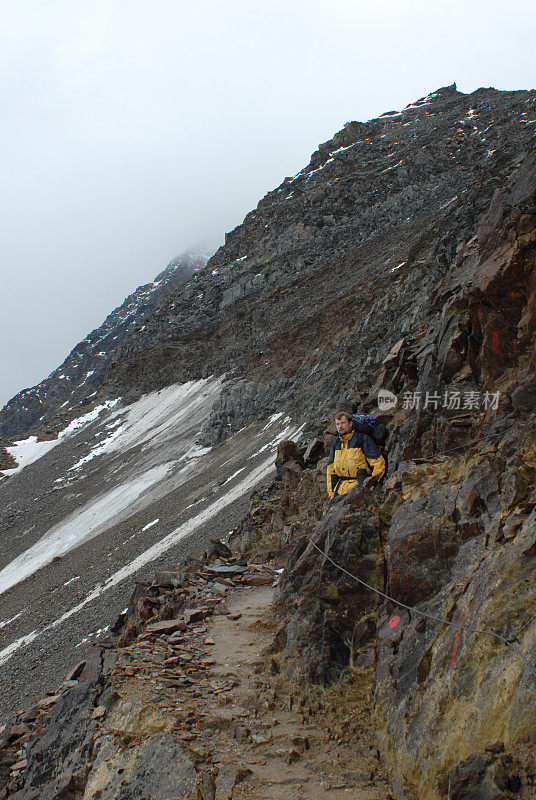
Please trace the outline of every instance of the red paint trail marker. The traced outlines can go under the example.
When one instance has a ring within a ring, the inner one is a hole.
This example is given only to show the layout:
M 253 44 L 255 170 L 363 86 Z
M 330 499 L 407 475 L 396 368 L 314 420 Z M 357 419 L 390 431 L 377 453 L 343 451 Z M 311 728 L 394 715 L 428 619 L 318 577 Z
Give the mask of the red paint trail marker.
M 397 626 L 400 622 L 400 616 L 396 615 L 395 615 L 390 619 L 388 624 L 390 629 L 393 629 L 397 627 Z
M 494 331 L 492 334 L 492 349 L 494 354 L 498 354 L 499 352 L 499 336 L 498 332 Z
M 452 668 L 456 655 L 458 649 L 461 636 L 462 630 L 459 626 L 456 633 L 454 648 L 453 650 L 448 670 Z M 460 620 L 460 624 L 462 624 L 464 620 L 465 616 L 465 612 L 463 612 Z

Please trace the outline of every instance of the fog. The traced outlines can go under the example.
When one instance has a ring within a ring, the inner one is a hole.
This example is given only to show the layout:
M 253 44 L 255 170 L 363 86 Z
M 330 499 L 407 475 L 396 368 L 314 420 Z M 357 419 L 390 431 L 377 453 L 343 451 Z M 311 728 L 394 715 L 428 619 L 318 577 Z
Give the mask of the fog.
M 453 81 L 465 93 L 484 85 L 502 89 L 535 88 L 535 8 L 528 2 L 387 0 L 373 4 L 352 0 L 199 0 L 197 5 L 181 0 L 89 0 L 85 2 L 3 0 L 0 33 L 0 86 L 2 105 L 0 156 L 2 160 L 0 260 L 3 331 L 1 342 L 0 406 L 18 391 L 45 378 L 70 350 L 137 286 L 150 281 L 178 253 L 195 245 L 214 249 L 270 189 L 305 166 L 315 148 L 352 119 L 366 120 L 405 105 Z

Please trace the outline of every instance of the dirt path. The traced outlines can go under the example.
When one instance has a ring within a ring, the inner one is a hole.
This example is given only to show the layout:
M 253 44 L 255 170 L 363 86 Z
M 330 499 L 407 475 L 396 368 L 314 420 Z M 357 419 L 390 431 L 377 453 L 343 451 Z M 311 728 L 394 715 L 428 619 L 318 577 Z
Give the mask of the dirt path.
M 271 585 L 236 587 L 220 586 L 221 598 L 212 616 L 181 633 L 149 639 L 142 636 L 126 649 L 110 676 L 121 701 L 103 720 L 101 734 L 134 742 L 159 730 L 170 732 L 179 739 L 198 770 L 198 797 L 207 800 L 367 800 L 387 800 L 391 794 L 375 745 L 367 702 L 367 691 L 356 679 L 336 688 L 298 687 L 279 671 L 278 660 L 267 651 L 276 627 L 270 614 L 274 590 Z M 98 768 L 89 781 L 83 800 L 96 799 L 102 786 Z
M 209 800 L 390 800 L 389 785 L 375 745 L 367 678 L 356 673 L 330 689 L 294 683 L 285 671 L 281 654 L 270 650 L 278 624 L 273 614 L 274 582 L 277 578 L 277 563 L 239 563 L 231 557 L 192 565 L 179 581 L 175 573 L 162 573 L 150 584 L 140 584 L 118 641 L 104 640 L 93 654 L 90 667 L 83 661 L 53 695 L 22 714 L 6 740 L 0 756 L 9 795 L 34 800 L 38 793 L 56 792 L 59 786 L 76 786 L 80 800 L 169 800 L 173 798 Z M 42 772 L 41 763 L 52 745 L 60 750 L 65 746 L 65 757 L 51 767 L 51 776 Z M 214 542 L 220 551 L 227 546 Z
M 361 738 L 355 738 L 359 712 L 345 719 L 346 700 L 351 699 L 338 692 L 314 691 L 304 692 L 277 674 L 277 662 L 264 652 L 271 641 L 272 626 L 269 614 L 274 589 L 264 587 L 242 589 L 226 601 L 231 616 L 216 616 L 207 631 L 215 643 L 211 648 L 215 662 L 213 673 L 222 678 L 236 677 L 238 684 L 233 690 L 232 702 L 223 701 L 221 706 L 213 709 L 214 718 L 227 717 L 231 723 L 226 736 L 220 736 L 218 741 L 219 765 L 238 764 L 252 771 L 236 786 L 232 797 L 260 800 L 287 800 L 302 798 L 309 800 L 353 798 L 357 800 L 385 800 L 389 793 L 366 719 L 361 719 Z M 356 687 L 347 687 L 346 692 L 355 701 Z

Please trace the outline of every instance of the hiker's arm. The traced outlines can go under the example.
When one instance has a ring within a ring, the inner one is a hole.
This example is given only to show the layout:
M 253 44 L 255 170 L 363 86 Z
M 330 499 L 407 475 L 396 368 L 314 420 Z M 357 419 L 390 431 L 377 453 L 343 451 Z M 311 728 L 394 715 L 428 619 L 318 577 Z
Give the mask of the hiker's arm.
M 326 473 L 327 483 L 327 491 L 330 498 L 334 497 L 334 492 L 332 486 L 332 477 L 335 473 L 333 462 L 334 460 L 334 447 L 332 446 L 330 450 L 329 460 Z
M 362 448 L 365 456 L 372 469 L 371 477 L 379 481 L 383 476 L 385 472 L 385 460 L 374 440 L 365 434 L 363 437 L 363 444 Z

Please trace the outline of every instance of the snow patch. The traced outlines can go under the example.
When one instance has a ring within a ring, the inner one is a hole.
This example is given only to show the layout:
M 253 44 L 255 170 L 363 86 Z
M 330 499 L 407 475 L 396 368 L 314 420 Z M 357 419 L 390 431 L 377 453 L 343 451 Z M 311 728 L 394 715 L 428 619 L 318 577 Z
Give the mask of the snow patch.
M 129 407 L 117 410 L 114 415 L 121 415 L 123 424 L 119 434 L 107 442 L 106 452 L 111 453 L 119 451 L 124 452 L 132 447 L 150 443 L 154 446 L 170 438 L 174 430 L 181 428 L 190 417 L 195 418 L 197 412 L 201 413 L 207 402 L 221 387 L 221 379 L 216 380 L 209 378 L 182 384 L 176 384 L 143 396 Z
M 79 388 L 86 382 L 88 378 L 92 376 L 94 374 L 95 370 L 92 370 L 87 372 L 85 377 L 81 384 L 79 384 Z
M 35 640 L 39 634 L 39 633 L 36 629 L 30 633 L 14 641 L 0 652 L 0 667 L 13 655 L 13 653 L 21 647 L 29 644 Z
M 335 150 L 330 152 L 330 156 L 332 156 L 338 153 L 343 152 L 356 146 L 361 143 L 363 142 L 359 141 L 358 141 L 348 146 L 341 147 Z
M 439 210 L 442 210 L 446 208 L 450 205 L 455 201 L 457 200 L 457 196 L 454 196 L 454 197 L 450 199 L 443 204 L 439 207 Z
M 79 470 L 82 466 L 90 461 L 97 456 L 105 453 L 111 444 L 122 432 L 125 426 L 114 429 L 105 440 L 95 447 L 85 456 L 84 456 L 69 469 L 70 472 Z
M 14 616 L 8 620 L 0 622 L 0 629 L 4 628 L 5 627 L 10 624 L 18 618 L 25 612 L 21 611 Z
M 87 595 L 82 601 L 40 631 L 35 631 L 17 640 L 0 652 L 0 666 L 4 663 L 20 648 L 32 642 L 39 635 L 57 627 L 74 615 L 88 604 L 101 596 L 106 591 L 132 575 L 147 564 L 156 559 L 184 538 L 208 522 L 223 509 L 254 488 L 258 483 L 267 478 L 273 468 L 273 457 L 270 456 L 223 496 L 217 499 L 196 516 L 184 523 L 113 575 Z
M 272 425 L 283 417 L 283 412 L 279 412 L 271 416 L 266 424 L 261 430 L 261 433 L 265 431 Z M 289 417 L 284 421 L 288 421 Z
M 244 471 L 245 467 L 242 467 L 242 468 L 238 470 L 224 481 L 222 485 L 224 485 L 228 483 L 234 479 L 236 477 L 243 471 Z
M 68 471 L 79 471 L 83 466 L 96 457 L 105 454 L 112 454 L 119 451 L 123 453 L 135 446 L 142 444 L 157 444 L 170 437 L 197 408 L 204 405 L 208 396 L 214 391 L 214 385 L 219 386 L 219 381 L 206 379 L 171 386 L 144 396 L 128 407 L 119 409 L 111 415 L 112 421 L 107 423 L 106 428 L 111 431 L 107 438 L 92 448 L 90 452 L 78 460 Z M 208 448 L 196 448 L 188 450 L 179 460 L 198 458 L 208 452 Z
M 107 626 L 96 631 L 92 633 L 88 634 L 88 636 L 83 638 L 79 643 L 74 646 L 77 648 L 88 642 L 92 637 L 101 635 L 102 633 L 106 632 L 110 629 L 110 625 Z
M 140 448 L 141 458 L 136 457 L 136 464 L 151 464 L 151 468 L 142 472 L 138 466 L 115 487 L 93 498 L 44 534 L 40 540 L 0 571 L 0 594 L 29 576 L 52 560 L 55 556 L 64 554 L 148 506 L 154 499 L 171 490 L 173 483 L 182 482 L 184 474 L 190 471 L 211 449 L 190 444 L 208 417 L 214 401 L 221 390 L 223 376 L 217 379 L 208 379 L 171 386 L 144 396 L 128 407 L 113 410 L 105 422 L 109 435 L 73 466 L 77 469 L 97 455 L 119 451 L 123 455 L 131 448 Z M 104 408 L 110 409 L 117 404 L 120 398 L 108 402 L 72 422 L 61 435 L 65 436 L 94 420 Z M 44 445 L 57 446 L 58 440 Z
M 155 525 L 159 522 L 159 518 L 156 518 L 156 519 L 144 526 L 141 530 L 141 532 L 143 532 L 149 529 Z
M 250 460 L 268 450 L 274 450 L 280 442 L 292 436 L 297 436 L 305 427 L 306 423 L 302 424 L 299 428 L 295 429 L 291 425 L 285 424 L 290 422 L 290 417 L 287 417 L 284 421 L 285 427 L 275 438 L 264 445 L 252 455 L 249 458 Z M 263 430 L 266 430 L 267 425 Z
M 44 629 L 45 631 L 58 626 L 75 614 L 91 601 L 99 597 L 106 591 L 129 577 L 147 564 L 156 559 L 184 538 L 205 524 L 223 509 L 234 502 L 268 476 L 273 468 L 273 457 L 270 456 L 225 495 L 217 499 L 196 516 L 181 525 L 165 537 L 110 577 L 105 583 L 94 590 L 82 601 Z M 0 651 L 0 665 L 2 656 Z
M 382 174 L 395 169 L 402 164 L 403 160 L 402 158 L 401 160 L 394 165 L 387 168 L 381 171 L 380 174 Z
M 76 511 L 59 524 L 51 529 L 37 542 L 0 571 L 0 595 L 52 561 L 54 557 L 63 555 L 107 529 L 120 519 L 123 512 L 128 509 L 133 514 L 137 502 L 155 484 L 159 483 L 168 473 L 174 462 L 170 462 L 155 467 L 120 485 L 89 502 L 81 509 Z
M 39 459 L 52 449 L 59 443 L 59 439 L 47 441 L 37 441 L 37 436 L 33 435 L 26 439 L 15 442 L 13 446 L 5 448 L 16 459 L 18 466 L 14 468 L 10 468 L 7 474 L 12 475 L 20 471 L 25 467 Z

